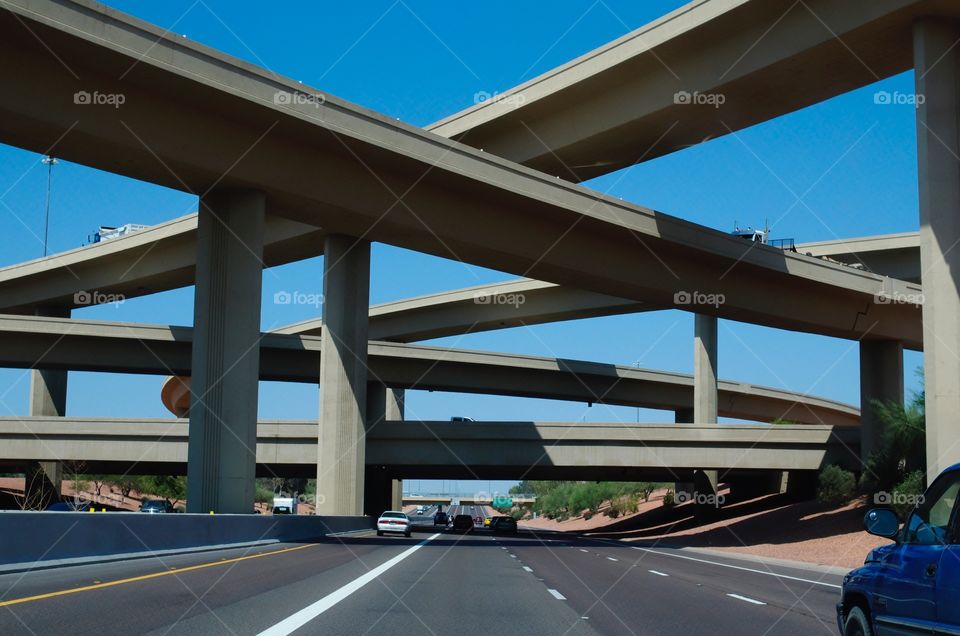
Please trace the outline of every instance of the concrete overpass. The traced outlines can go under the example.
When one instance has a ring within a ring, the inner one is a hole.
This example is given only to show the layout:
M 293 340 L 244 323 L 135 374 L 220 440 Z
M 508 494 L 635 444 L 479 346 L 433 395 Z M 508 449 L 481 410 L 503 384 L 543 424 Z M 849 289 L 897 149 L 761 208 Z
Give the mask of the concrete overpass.
M 921 340 L 917 305 L 873 301 L 884 296 L 919 297 L 919 287 L 806 260 L 802 257 L 750 246 L 654 212 L 605 199 L 485 155 L 447 144 L 275 78 L 117 14 L 98 14 L 96 7 L 24 1 L 4 3 L 13 10 L 0 27 L 11 34 L 4 47 L 27 57 L 33 66 L 10 83 L 30 77 L 14 99 L 0 100 L 8 130 L 0 130 L 0 139 L 34 149 L 45 148 L 69 125 L 80 124 L 61 144 L 59 156 L 204 194 L 201 198 L 197 298 L 198 346 L 194 347 L 194 374 L 200 368 L 200 394 L 208 395 L 206 368 L 237 368 L 232 354 L 250 349 L 259 313 L 230 296 L 215 299 L 210 290 L 258 285 L 251 262 L 236 272 L 213 271 L 208 265 L 231 250 L 243 256 L 230 237 L 218 244 L 216 226 L 204 233 L 203 218 L 225 217 L 232 237 L 261 249 L 259 225 L 264 217 L 275 214 L 323 226 L 339 254 L 348 253 L 348 240 L 331 238 L 340 234 L 387 242 L 441 255 L 451 250 L 467 261 L 615 296 L 670 306 L 678 290 L 724 294 L 722 306 L 684 307 L 700 313 L 843 337 L 889 340 L 917 348 Z M 81 75 L 106 92 L 122 89 L 111 77 L 135 61 L 122 86 L 128 102 L 123 122 L 107 113 L 73 112 L 56 98 L 58 80 L 72 92 L 85 90 L 46 57 L 31 54 L 35 35 L 75 60 Z M 219 394 L 249 395 L 258 361 L 242 354 L 245 363 L 214 389 L 219 412 L 210 414 L 217 421 L 244 422 L 249 436 L 255 405 L 221 401 Z M 365 350 L 366 329 L 350 330 L 357 317 L 345 306 L 334 322 L 326 322 L 334 337 L 325 339 Z M 335 382 L 342 383 L 364 363 L 325 356 Z M 349 273 L 337 272 L 333 288 L 345 290 L 366 274 L 363 252 Z M 213 308 L 238 318 L 222 340 L 223 325 L 207 320 Z M 362 395 L 351 401 L 328 405 L 335 410 L 345 406 L 354 431 Z M 701 289 L 717 271 L 730 271 L 722 286 Z M 398 210 L 395 195 L 414 182 L 418 186 Z M 278 90 L 299 97 L 288 107 L 275 103 Z M 356 310 L 368 311 L 362 295 L 344 298 Z M 790 288 L 789 303 L 769 301 Z M 582 255 L 602 251 L 608 259 L 583 259 Z M 322 184 L 308 178 L 319 171 L 329 178 Z M 460 216 L 455 220 L 443 212 L 455 206 Z M 202 413 L 197 413 L 197 431 L 204 430 Z M 221 106 L 230 119 L 213 115 Z M 24 102 L 43 105 L 26 112 Z M 141 133 L 130 140 L 131 125 Z M 235 194 L 253 189 L 261 194 Z
M 830 0 L 696 0 L 630 33 L 475 106 L 466 109 L 428 127 L 432 131 L 566 179 L 580 181 L 679 150 L 781 116 L 913 68 L 913 23 L 926 16 L 960 16 L 960 6 L 948 0 L 883 0 L 838 2 Z M 723 95 L 723 102 L 696 99 L 696 95 Z
M 762 470 L 815 470 L 829 462 L 853 466 L 858 458 L 857 430 L 825 426 L 600 424 L 596 423 L 448 422 L 387 421 L 370 429 L 366 438 L 368 466 L 380 467 L 389 478 L 530 479 L 653 479 L 666 481 L 689 476 L 696 469 L 709 468 L 740 475 Z M 188 420 L 56 418 L 0 418 L 0 433 L 6 462 L 42 459 L 83 462 L 85 472 L 113 474 L 186 474 Z M 266 475 L 311 476 L 316 472 L 317 424 L 312 421 L 262 421 L 258 424 L 256 446 L 258 471 Z
M 170 220 L 137 233 L 18 264 L 0 268 L 0 314 L 33 314 L 38 308 L 53 307 L 63 310 L 87 307 L 91 302 L 76 295 L 95 290 L 104 298 L 120 295 L 128 299 L 194 285 L 196 265 L 197 213 Z M 658 305 L 522 278 L 370 306 L 370 339 L 407 342 L 504 327 L 660 309 Z M 917 232 L 891 235 L 851 238 L 797 244 L 797 252 L 860 267 L 880 275 L 920 283 L 919 238 Z M 263 264 L 270 267 L 322 255 L 325 231 L 279 217 L 268 217 L 264 230 Z M 276 332 L 320 335 L 320 318 L 278 328 Z M 494 302 L 486 304 L 476 302 L 477 298 L 492 298 L 499 294 L 523 294 L 524 302 L 519 306 Z
M 457 499 L 462 505 L 475 504 L 491 504 L 493 498 L 488 495 L 471 495 L 467 496 L 459 495 L 454 496 L 450 495 L 434 494 L 428 495 L 415 495 L 409 494 L 402 497 L 402 505 L 441 504 L 447 505 L 453 499 Z M 525 496 L 503 495 L 511 497 L 513 505 L 529 507 L 533 505 L 537 498 L 533 496 Z
M 481 393 L 580 401 L 674 410 L 693 407 L 693 378 L 688 375 L 579 361 L 370 341 L 368 348 L 370 380 L 394 388 Z M 0 366 L 174 375 L 191 373 L 193 328 L 41 317 L 0 316 Z M 762 421 L 780 418 L 801 423 L 857 426 L 860 412 L 855 407 L 826 399 L 743 383 L 722 381 L 719 385 L 719 411 L 723 416 Z M 261 334 L 259 362 L 259 379 L 315 383 L 320 373 L 322 337 Z
M 725 294 L 724 305 L 697 307 L 698 311 L 744 321 L 847 338 L 897 338 L 918 347 L 922 338 L 918 307 L 905 304 L 876 305 L 872 300 L 886 284 L 884 278 L 770 248 L 757 248 L 731 236 L 585 189 L 365 110 L 168 33 L 133 18 L 94 5 L 63 0 L 5 0 L 0 26 L 4 53 L 25 62 L 2 77 L 10 88 L 0 99 L 0 141 L 44 153 L 55 140 L 61 158 L 193 193 L 243 189 L 263 192 L 270 203 L 265 212 L 322 227 L 327 232 L 379 241 L 551 282 L 665 306 L 675 306 L 674 294 L 680 290 Z M 73 103 L 72 94 L 96 88 L 102 94 L 125 94 L 122 115 Z M 77 81 L 39 41 L 70 60 Z M 920 293 L 914 286 L 893 283 L 899 293 Z M 276 94 L 297 95 L 292 104 L 277 103 Z M 582 258 L 590 253 L 604 253 L 604 259 Z M 716 274 L 730 269 L 721 281 Z

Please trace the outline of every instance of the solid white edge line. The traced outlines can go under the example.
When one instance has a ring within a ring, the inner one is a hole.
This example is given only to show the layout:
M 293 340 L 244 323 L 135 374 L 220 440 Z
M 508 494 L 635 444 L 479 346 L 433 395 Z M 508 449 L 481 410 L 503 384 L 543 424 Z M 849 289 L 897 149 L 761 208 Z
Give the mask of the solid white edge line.
M 757 605 L 766 605 L 766 603 L 761 601 L 744 596 L 738 594 L 730 593 L 725 594 L 729 597 Z
M 651 569 L 647 571 L 658 576 L 665 577 L 669 576 L 668 574 L 655 570 Z
M 566 600 L 566 597 L 556 590 L 554 589 L 548 589 L 548 592 L 554 597 L 558 600 Z
M 357 591 L 402 561 L 428 543 L 442 534 L 437 533 L 399 554 L 354 580 L 260 633 L 259 636 L 286 636 L 303 626 Z
M 665 556 L 682 559 L 739 570 L 790 580 L 824 586 L 836 589 L 842 589 L 841 585 L 833 584 L 815 580 L 792 576 L 775 572 L 761 570 L 728 564 L 682 555 L 669 553 L 642 547 L 632 546 L 633 549 Z

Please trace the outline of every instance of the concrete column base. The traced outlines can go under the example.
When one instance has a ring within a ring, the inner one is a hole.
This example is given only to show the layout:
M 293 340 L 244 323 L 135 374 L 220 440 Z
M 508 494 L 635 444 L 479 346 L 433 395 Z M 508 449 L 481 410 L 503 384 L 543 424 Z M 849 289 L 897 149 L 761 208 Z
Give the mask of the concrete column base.
M 393 481 L 384 466 L 369 466 L 365 468 L 363 497 L 364 505 L 363 515 L 378 516 L 386 510 L 400 510 L 393 507 Z

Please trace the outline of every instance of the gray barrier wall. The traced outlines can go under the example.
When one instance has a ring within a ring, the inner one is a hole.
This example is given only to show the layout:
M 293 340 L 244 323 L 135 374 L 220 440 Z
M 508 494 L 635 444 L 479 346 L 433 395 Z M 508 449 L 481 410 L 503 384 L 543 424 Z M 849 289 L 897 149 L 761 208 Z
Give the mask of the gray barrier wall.
M 125 513 L 41 512 L 2 511 L 0 515 L 0 571 L 43 568 L 79 563 L 142 557 L 197 550 L 212 549 L 229 545 L 313 540 L 337 533 L 373 529 L 373 518 L 356 516 L 347 517 L 293 515 L 230 515 Z

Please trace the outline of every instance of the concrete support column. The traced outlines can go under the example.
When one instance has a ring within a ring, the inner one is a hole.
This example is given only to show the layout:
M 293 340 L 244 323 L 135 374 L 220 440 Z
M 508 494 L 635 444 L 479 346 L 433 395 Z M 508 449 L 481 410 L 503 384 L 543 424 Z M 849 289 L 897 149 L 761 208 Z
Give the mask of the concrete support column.
M 718 416 L 717 362 L 718 320 L 715 316 L 695 314 L 694 351 L 694 398 L 693 421 L 697 424 L 717 424 Z M 717 495 L 718 474 L 717 470 L 696 470 L 694 476 L 695 491 L 698 498 Z
M 717 317 L 695 314 L 694 350 L 694 423 L 701 424 L 718 422 L 717 363 L 718 322 Z
M 391 509 L 396 510 L 402 510 L 403 504 L 403 480 L 397 479 L 392 479 L 392 494 Z
M 386 466 L 367 465 L 365 469 L 364 486 L 364 515 L 378 515 L 385 510 L 400 510 L 402 505 L 402 480 L 392 479 L 386 474 Z M 366 413 L 367 431 L 386 422 L 402 420 L 404 412 L 404 390 L 388 388 L 375 380 L 367 383 L 367 409 Z
M 873 407 L 873 401 L 904 403 L 903 345 L 896 341 L 860 341 L 860 397 L 861 419 L 861 459 L 865 462 L 872 453 L 880 449 L 884 431 Z
M 34 369 L 30 372 L 29 416 L 63 417 L 66 415 L 67 384 L 68 372 L 64 370 Z M 62 491 L 63 468 L 61 463 L 56 461 L 39 461 L 29 464 L 25 471 L 24 507 L 28 509 L 43 510 L 51 503 L 60 500 Z M 68 318 L 72 315 L 69 309 L 43 307 L 36 310 L 35 315 L 39 316 Z
M 923 309 L 928 483 L 944 468 L 960 460 L 960 426 L 956 419 L 960 409 L 960 249 L 955 249 L 960 239 L 960 128 L 960 50 L 954 45 L 960 37 L 960 22 L 942 17 L 931 17 L 918 20 L 913 27 L 916 93 L 924 98 L 918 101 L 917 119 L 921 265 L 924 299 Z
M 267 203 L 263 193 L 248 191 L 212 192 L 201 199 L 198 218 L 197 255 L 188 458 L 188 512 L 253 513 L 256 450 L 263 231 Z
M 318 515 L 363 515 L 367 382 L 367 347 L 369 294 L 370 244 L 365 241 L 341 235 L 330 235 L 326 238 L 324 253 L 324 295 L 320 374 L 320 424 L 319 428 L 317 482 L 318 503 L 316 511 Z

